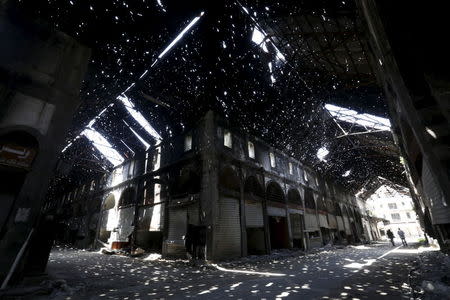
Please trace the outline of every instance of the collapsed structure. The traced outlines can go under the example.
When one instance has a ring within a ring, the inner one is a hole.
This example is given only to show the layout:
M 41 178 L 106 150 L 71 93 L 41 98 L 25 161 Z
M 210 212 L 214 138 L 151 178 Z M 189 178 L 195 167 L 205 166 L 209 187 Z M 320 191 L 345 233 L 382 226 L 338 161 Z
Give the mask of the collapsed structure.
M 374 232 L 363 204 L 341 187 L 327 180 L 307 166 L 253 136 L 241 135 L 238 129 L 233 129 L 222 119 L 209 112 L 195 127 L 181 135 L 151 148 L 144 154 L 115 167 L 112 172 L 67 193 L 61 198 L 47 204 L 46 209 L 66 213 L 68 227 L 77 237 L 77 245 L 85 247 L 94 244 L 96 239 L 114 249 L 132 246 L 147 249 L 161 249 L 166 256 L 184 256 L 186 252 L 184 239 L 189 229 L 204 234 L 206 258 L 217 260 L 253 254 L 269 253 L 272 249 L 289 248 L 293 247 L 307 249 L 321 246 L 333 240 L 347 243 L 371 237 Z
M 311 248 L 335 239 L 346 241 L 377 237 L 378 232 L 362 201 L 352 195 L 364 184 L 382 176 L 399 185 L 410 185 L 415 209 L 427 233 L 437 238 L 443 248 L 450 246 L 448 69 L 442 68 L 448 50 L 435 42 L 443 38 L 427 34 L 446 26 L 430 12 L 411 4 L 407 15 L 402 4 L 371 0 L 318 2 L 314 0 L 290 1 L 275 4 L 270 1 L 168 1 L 164 5 L 157 1 L 153 10 L 147 2 L 85 4 L 75 1 L 21 1 L 14 4 L 22 17 L 10 18 L 3 14 L 3 1 L 1 5 L 6 51 L 0 62 L 5 75 L 1 79 L 0 94 L 5 113 L 0 115 L 1 165 L 8 179 L 2 183 L 2 208 L 0 212 L 2 269 L 13 272 L 14 257 L 21 257 L 21 249 L 42 249 L 38 242 L 50 236 L 41 230 L 45 223 L 38 217 L 45 195 L 48 199 L 45 217 L 60 216 L 67 222 L 68 237 L 79 246 L 87 247 L 99 241 L 113 248 L 136 247 L 161 249 L 166 255 L 184 255 L 183 237 L 191 230 L 205 241 L 206 257 L 212 259 L 267 252 L 275 248 L 298 247 Z M 35 30 L 27 21 L 17 31 L 15 26 L 23 21 L 37 19 L 48 23 Z M 78 41 L 93 49 L 89 68 L 79 92 L 89 53 Z M 73 115 L 74 120 L 63 148 L 60 143 Z M 61 153 L 49 190 L 44 194 L 61 149 Z M 48 28 L 55 28 L 77 38 L 77 42 Z M 198 121 L 210 109 L 228 121 L 210 114 Z M 434 20 L 430 23 L 415 22 L 424 16 Z M 28 246 L 28 237 L 38 245 Z M 270 146 L 254 136 L 262 137 Z

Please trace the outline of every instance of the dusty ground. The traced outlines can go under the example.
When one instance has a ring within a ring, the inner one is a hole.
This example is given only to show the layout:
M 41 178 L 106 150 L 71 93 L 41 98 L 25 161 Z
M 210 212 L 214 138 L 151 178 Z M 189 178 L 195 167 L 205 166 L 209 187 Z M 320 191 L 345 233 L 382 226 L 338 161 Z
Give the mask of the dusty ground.
M 172 261 L 158 260 L 154 261 L 69 249 L 55 249 L 51 254 L 48 271 L 52 280 L 60 280 L 61 287 L 54 290 L 51 295 L 29 298 L 34 299 L 174 299 L 194 298 L 215 299 L 233 298 L 244 299 L 250 298 L 265 299 L 301 298 L 306 299 L 409 299 L 411 292 L 408 275 L 411 270 L 417 267 L 418 253 L 416 247 L 392 247 L 385 243 L 375 245 L 350 247 L 320 252 L 304 256 L 299 253 L 283 253 L 256 259 L 248 258 L 215 266 L 199 267 L 192 266 L 186 261 Z

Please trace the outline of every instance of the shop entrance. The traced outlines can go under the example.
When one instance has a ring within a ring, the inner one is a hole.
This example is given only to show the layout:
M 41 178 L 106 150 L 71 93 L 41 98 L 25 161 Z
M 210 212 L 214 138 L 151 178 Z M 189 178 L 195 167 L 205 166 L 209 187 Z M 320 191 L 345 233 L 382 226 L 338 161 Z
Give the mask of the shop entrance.
M 279 249 L 288 248 L 289 246 L 289 238 L 286 217 L 272 216 L 268 217 L 269 221 L 270 237 L 271 245 L 271 249 Z

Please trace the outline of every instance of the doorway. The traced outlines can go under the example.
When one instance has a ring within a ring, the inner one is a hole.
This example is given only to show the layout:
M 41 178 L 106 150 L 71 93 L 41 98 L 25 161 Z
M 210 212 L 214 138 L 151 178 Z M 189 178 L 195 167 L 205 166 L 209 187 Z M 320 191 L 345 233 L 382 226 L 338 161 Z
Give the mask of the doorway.
M 266 252 L 265 245 L 264 228 L 262 227 L 247 227 L 246 232 L 247 230 L 247 251 L 248 255 L 258 255 L 265 254 Z
M 280 249 L 289 248 L 289 238 L 286 217 L 274 216 L 268 216 L 269 222 L 270 237 L 271 245 L 271 249 Z

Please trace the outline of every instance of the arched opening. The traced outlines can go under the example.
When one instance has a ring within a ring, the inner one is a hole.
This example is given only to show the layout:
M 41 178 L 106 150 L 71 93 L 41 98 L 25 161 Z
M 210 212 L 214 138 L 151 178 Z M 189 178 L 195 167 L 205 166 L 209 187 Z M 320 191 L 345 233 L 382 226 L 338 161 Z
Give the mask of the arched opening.
M 33 161 L 37 154 L 39 149 L 39 144 L 36 138 L 27 132 L 21 131 L 13 131 L 0 136 L 0 174 L 2 174 L 2 178 L 0 192 L 0 201 L 2 204 L 2 208 L 0 211 L 0 239 L 5 229 L 4 227 L 8 219 L 12 212 L 16 198 L 21 190 L 26 177 L 28 173 L 32 168 Z
M 196 194 L 200 192 L 201 188 L 201 177 L 194 171 L 189 167 L 185 167 L 180 170 L 179 174 L 175 174 L 176 179 L 172 183 L 170 186 L 170 191 L 172 198 L 183 197 L 190 194 Z M 151 189 L 151 184 L 149 186 Z
M 303 206 L 302 203 L 301 197 L 299 191 L 296 189 L 290 189 L 288 192 L 288 202 L 293 204 L 297 204 L 298 205 Z
M 115 198 L 113 194 L 112 193 L 108 195 L 105 200 L 102 207 L 102 210 L 106 210 L 113 209 L 115 206 Z
M 323 213 L 327 212 L 326 204 L 323 198 L 319 198 L 317 202 L 317 208 L 319 211 Z
M 289 247 L 289 243 L 288 224 L 286 216 L 286 212 L 284 192 L 278 183 L 272 181 L 267 185 L 266 194 L 267 200 L 268 202 L 267 207 L 267 211 L 270 234 L 270 243 L 272 249 L 280 249 Z
M 272 181 L 268 184 L 266 193 L 268 202 L 269 201 L 275 202 L 279 202 L 283 203 L 284 201 L 284 193 L 282 189 L 278 183 Z
M 298 212 L 297 209 L 302 208 L 303 206 L 301 197 L 299 191 L 296 189 L 291 189 L 288 191 L 287 198 L 290 209 L 292 206 L 295 210 L 290 210 L 289 214 L 291 230 L 293 245 L 294 248 L 304 249 L 303 240 L 303 215 Z
M 101 221 L 98 238 L 104 243 L 107 243 L 111 235 L 111 231 L 116 227 L 117 217 L 115 209 L 116 203 L 115 197 L 113 193 L 110 193 L 105 199 L 102 206 Z
M 134 202 L 135 189 L 131 187 L 127 187 L 122 193 L 119 202 L 119 207 L 122 207 L 132 205 Z
M 265 245 L 264 226 L 263 209 L 262 202 L 264 198 L 264 189 L 262 185 L 255 176 L 250 176 L 245 180 L 244 187 L 245 213 L 247 241 L 247 253 L 250 255 L 264 254 L 266 249 Z
M 149 178 L 144 181 L 143 193 L 142 197 L 138 200 L 136 232 L 135 233 L 135 246 L 147 250 L 158 251 L 162 251 L 163 235 L 163 227 L 170 224 L 164 224 L 165 216 L 172 217 L 169 207 L 169 190 L 166 181 L 159 178 Z M 188 176 L 185 176 L 181 182 L 178 177 L 171 186 L 175 192 L 179 192 L 178 197 L 186 197 L 196 186 L 189 188 L 188 183 L 190 179 Z M 168 234 L 172 234 L 172 229 L 169 225 Z M 129 211 L 129 214 L 134 216 L 134 212 Z M 135 227 L 131 222 L 128 226 Z M 134 205 L 129 208 L 135 210 Z M 176 183 L 180 184 L 178 187 Z
M 316 206 L 314 198 L 312 189 L 310 188 L 306 188 L 305 191 L 305 206 L 307 209 L 314 210 L 316 209 Z
M 337 242 L 338 236 L 338 227 L 336 213 L 336 209 L 334 204 L 332 200 L 328 198 L 325 201 L 325 203 L 327 211 L 327 217 L 330 233 L 330 238 L 333 242 Z
M 344 223 L 343 214 L 340 204 L 336 201 L 334 201 L 334 209 L 336 217 L 338 230 L 338 237 L 340 241 L 341 241 L 345 240 L 346 236 L 346 231 Z
M 226 190 L 228 191 L 239 192 L 240 188 L 240 182 L 239 178 L 234 170 L 230 167 L 226 167 L 221 170 L 221 171 L 219 175 L 219 184 L 221 188 Z
M 342 216 L 342 211 L 340 206 L 336 201 L 334 204 L 336 215 L 337 216 L 343 217 Z
M 261 201 L 264 197 L 264 191 L 263 187 L 256 177 L 254 176 L 249 176 L 246 180 L 244 184 L 244 192 L 248 197 L 253 198 L 259 198 Z

